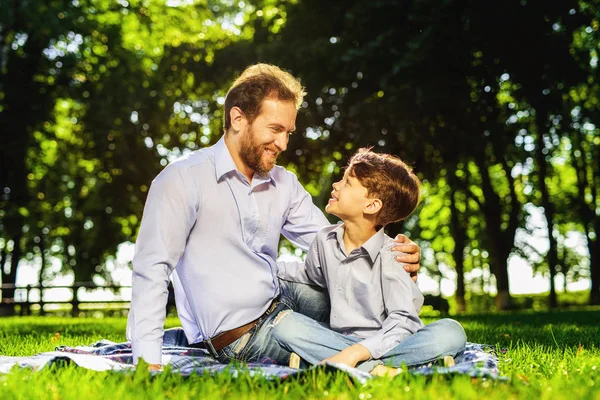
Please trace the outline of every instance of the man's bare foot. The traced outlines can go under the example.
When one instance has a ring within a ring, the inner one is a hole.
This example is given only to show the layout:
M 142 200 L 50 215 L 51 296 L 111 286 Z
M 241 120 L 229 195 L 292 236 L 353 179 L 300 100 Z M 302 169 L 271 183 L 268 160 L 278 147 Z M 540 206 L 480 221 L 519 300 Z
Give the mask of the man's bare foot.
M 290 368 L 299 369 L 300 365 L 300 358 L 296 353 L 292 352 L 290 356 L 289 362 L 289 366 Z
M 393 377 L 397 375 L 402 372 L 402 368 L 398 368 L 390 367 L 380 364 L 371 370 L 370 374 L 374 376 L 382 376 Z
M 445 367 L 450 367 L 455 365 L 455 361 L 453 357 L 451 356 L 444 356 L 443 358 L 443 362 Z
M 147 366 L 148 371 L 162 371 L 162 365 L 160 364 L 148 364 L 148 368 Z

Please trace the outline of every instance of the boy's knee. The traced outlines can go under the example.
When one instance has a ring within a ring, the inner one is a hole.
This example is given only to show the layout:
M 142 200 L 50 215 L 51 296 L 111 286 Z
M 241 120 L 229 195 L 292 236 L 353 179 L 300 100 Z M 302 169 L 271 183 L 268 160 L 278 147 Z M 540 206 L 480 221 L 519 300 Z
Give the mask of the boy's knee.
M 466 343 L 466 334 L 461 324 L 456 321 L 452 319 L 447 318 L 437 321 L 442 324 L 446 335 L 448 345 L 457 350 L 457 352 L 461 350 L 465 347 Z

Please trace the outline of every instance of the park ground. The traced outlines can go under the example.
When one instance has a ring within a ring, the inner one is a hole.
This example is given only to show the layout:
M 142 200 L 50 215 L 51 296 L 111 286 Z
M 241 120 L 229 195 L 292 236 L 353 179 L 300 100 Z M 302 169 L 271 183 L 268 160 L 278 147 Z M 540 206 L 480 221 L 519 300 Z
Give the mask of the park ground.
M 441 375 L 426 377 L 404 373 L 394 378 L 376 378 L 364 385 L 354 382 L 345 375 L 328 373 L 318 370 L 302 378 L 279 382 L 245 374 L 234 379 L 228 372 L 215 376 L 197 375 L 186 378 L 173 374 L 152 375 L 141 369 L 133 373 L 95 372 L 71 366 L 62 366 L 36 372 L 16 369 L 8 374 L 0 376 L 0 396 L 3 400 L 14 399 L 127 399 L 131 398 L 206 399 L 216 398 L 271 399 L 281 398 L 326 399 L 416 398 L 421 399 L 600 399 L 600 309 L 588 307 L 561 311 L 525 312 L 462 315 L 455 317 L 465 328 L 469 341 L 495 345 L 507 351 L 500 354 L 500 374 L 507 379 L 499 380 Z M 60 345 L 75 346 L 89 344 L 100 339 L 107 339 L 118 342 L 125 340 L 126 318 L 90 318 L 48 317 L 13 317 L 0 319 L 0 354 L 7 356 L 26 356 L 53 350 Z M 178 326 L 177 318 L 168 318 L 167 327 Z M 424 321 L 428 323 L 436 318 L 429 318 Z

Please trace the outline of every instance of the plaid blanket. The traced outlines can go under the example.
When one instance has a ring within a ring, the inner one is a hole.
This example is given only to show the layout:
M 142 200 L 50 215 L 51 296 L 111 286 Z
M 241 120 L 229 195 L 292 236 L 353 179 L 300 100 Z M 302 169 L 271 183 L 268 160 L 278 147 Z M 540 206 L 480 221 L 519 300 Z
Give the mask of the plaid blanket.
M 17 357 L 0 356 L 0 373 L 7 373 L 14 367 L 37 370 L 64 362 L 73 363 L 77 366 L 97 371 L 127 371 L 135 369 L 130 342 L 116 343 L 105 339 L 87 346 L 70 347 L 66 346 L 57 347 L 55 351 L 42 353 L 33 356 Z M 162 363 L 169 366 L 171 372 L 187 376 L 194 374 L 229 372 L 235 375 L 247 370 L 251 374 L 261 374 L 270 379 L 282 379 L 305 372 L 304 371 L 274 364 L 271 360 L 265 359 L 239 367 L 220 363 L 210 356 L 205 350 L 186 347 L 182 344 L 187 344 L 181 327 L 165 330 L 162 353 Z M 498 369 L 499 362 L 498 351 L 492 346 L 468 342 L 465 350 L 456 356 L 454 366 L 444 367 L 433 365 L 425 365 L 409 369 L 410 373 L 423 375 L 440 374 L 463 374 L 475 377 L 502 379 Z M 361 384 L 373 377 L 369 374 L 341 364 L 330 363 L 325 366 L 328 371 L 343 371 Z

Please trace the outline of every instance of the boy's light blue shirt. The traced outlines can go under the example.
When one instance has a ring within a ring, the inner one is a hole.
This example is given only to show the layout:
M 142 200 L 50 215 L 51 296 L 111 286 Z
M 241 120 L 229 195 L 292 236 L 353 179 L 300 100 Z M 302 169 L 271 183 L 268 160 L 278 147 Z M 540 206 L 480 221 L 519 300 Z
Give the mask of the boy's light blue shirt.
M 134 359 L 143 358 L 149 363 L 160 364 L 167 300 L 167 284 L 172 273 L 178 314 L 189 342 L 194 343 L 248 323 L 261 315 L 279 293 L 276 261 L 281 233 L 301 249 L 308 249 L 318 230 L 330 224 L 321 211 L 313 204 L 311 196 L 301 185 L 294 174 L 277 166 L 265 177 L 254 176 L 251 183 L 237 170 L 223 139 L 213 146 L 200 150 L 167 166 L 152 183 L 146 202 L 133 260 L 133 291 L 126 336 L 131 340 Z
M 305 262 L 279 262 L 279 278 L 291 281 L 310 284 L 315 284 L 328 289 L 331 302 L 330 327 L 335 331 L 364 338 L 360 344 L 366 347 L 374 358 L 380 358 L 395 347 L 398 343 L 424 326 L 418 315 L 425 299 L 416 284 L 405 270 L 399 267 L 391 248 L 395 243 L 381 229 L 362 246 L 347 254 L 343 242 L 344 224 L 325 227 L 320 230 L 307 255 Z

